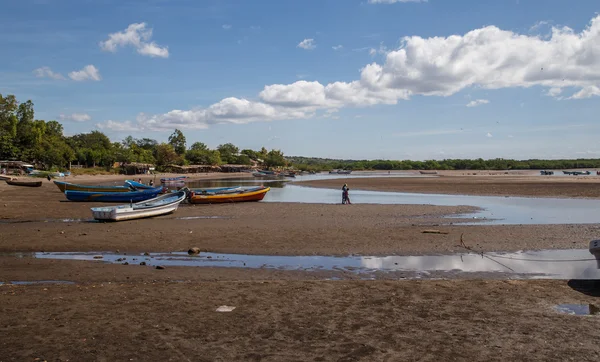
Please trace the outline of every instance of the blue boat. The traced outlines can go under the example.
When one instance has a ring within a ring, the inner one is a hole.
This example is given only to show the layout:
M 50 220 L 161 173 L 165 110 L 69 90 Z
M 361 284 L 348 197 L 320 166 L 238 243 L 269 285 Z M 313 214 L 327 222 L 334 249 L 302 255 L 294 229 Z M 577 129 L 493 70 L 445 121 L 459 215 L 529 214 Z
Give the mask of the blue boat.
M 66 198 L 71 201 L 80 201 L 117 202 L 138 202 L 143 201 L 157 197 L 157 195 L 163 191 L 163 187 L 162 186 L 155 188 L 142 190 L 125 192 L 104 192 L 82 191 L 71 191 L 69 190 L 65 191 Z
M 151 189 L 154 187 L 152 186 L 147 185 L 131 180 L 126 180 L 124 185 L 128 185 L 131 189 L 135 190 L 138 189 Z
M 186 176 L 177 176 L 179 177 L 165 178 L 161 178 L 160 181 L 163 182 L 181 181 L 182 181 L 188 177 Z

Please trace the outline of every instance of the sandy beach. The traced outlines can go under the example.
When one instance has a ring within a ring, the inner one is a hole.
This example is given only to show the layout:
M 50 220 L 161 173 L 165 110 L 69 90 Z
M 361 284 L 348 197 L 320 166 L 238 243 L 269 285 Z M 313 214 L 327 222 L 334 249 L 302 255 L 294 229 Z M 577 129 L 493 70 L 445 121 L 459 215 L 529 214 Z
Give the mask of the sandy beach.
M 595 341 L 597 318 L 557 314 L 553 306 L 561 303 L 596 304 L 600 289 L 592 282 L 559 280 L 489 280 L 482 277 L 469 280 L 360 280 L 357 274 L 345 272 L 231 268 L 166 267 L 163 271 L 133 263 L 124 265 L 96 262 L 35 259 L 15 252 L 108 251 L 126 254 L 183 251 L 195 246 L 206 252 L 263 255 L 412 255 L 465 252 L 459 244 L 462 234 L 466 243 L 479 251 L 502 251 L 586 248 L 588 241 L 597 237 L 600 225 L 449 225 L 445 216 L 469 214 L 474 207 L 459 206 L 355 204 L 351 206 L 316 204 L 276 203 L 183 206 L 173 215 L 121 223 L 93 223 L 78 221 L 90 218 L 91 203 L 69 203 L 53 184 L 45 180 L 41 188 L 20 188 L 0 183 L 0 283 L 0 328 L 4 336 L 0 344 L 0 360 L 116 360 L 266 361 L 505 360 L 597 360 L 600 350 Z M 347 179 L 351 189 L 494 195 L 598 197 L 594 178 L 550 181 L 535 176 L 480 176 L 449 176 L 437 178 Z M 120 183 L 126 176 L 80 176 L 71 182 L 92 183 Z M 11 281 L 41 281 L 45 280 L 69 281 L 75 284 L 13 285 Z M 314 187 L 338 187 L 341 180 L 324 180 L 301 183 Z M 215 312 L 222 305 L 237 307 L 230 313 Z M 445 234 L 424 234 L 427 229 L 438 229 Z

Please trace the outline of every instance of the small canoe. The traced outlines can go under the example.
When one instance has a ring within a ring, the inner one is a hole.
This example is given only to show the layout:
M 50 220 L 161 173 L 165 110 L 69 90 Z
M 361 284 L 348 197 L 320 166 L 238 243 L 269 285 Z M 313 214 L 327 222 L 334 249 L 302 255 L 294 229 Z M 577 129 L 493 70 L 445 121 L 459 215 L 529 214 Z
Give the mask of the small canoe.
M 41 187 L 42 185 L 42 181 L 28 181 L 10 180 L 5 180 L 7 184 L 14 186 L 36 187 Z
M 193 204 L 205 204 L 220 203 L 243 202 L 261 201 L 269 190 L 271 188 L 262 186 L 254 188 L 236 192 L 229 192 L 210 194 L 197 194 L 193 192 L 190 192 L 189 201 Z
M 180 203 L 186 199 L 187 195 L 187 190 L 182 190 L 177 192 L 167 194 L 141 202 L 109 207 L 105 207 L 91 208 L 92 214 L 94 219 L 104 221 L 120 221 L 137 219 L 165 215 L 176 211 Z
M 71 201 L 87 201 L 110 202 L 139 202 L 151 199 L 157 197 L 157 195 L 163 191 L 163 187 L 161 186 L 156 188 L 125 192 L 104 192 L 82 191 L 73 191 L 69 190 L 65 191 L 66 198 Z
M 269 176 L 268 174 L 261 172 L 255 172 L 251 174 L 255 177 L 264 177 Z

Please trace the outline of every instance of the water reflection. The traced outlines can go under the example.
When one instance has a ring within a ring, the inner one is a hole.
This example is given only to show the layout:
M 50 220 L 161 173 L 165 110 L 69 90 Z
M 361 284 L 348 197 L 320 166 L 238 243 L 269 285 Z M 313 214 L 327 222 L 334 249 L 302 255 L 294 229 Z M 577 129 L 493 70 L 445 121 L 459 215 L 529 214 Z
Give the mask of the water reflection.
M 134 262 L 138 264 L 143 261 L 147 265 L 212 267 L 262 268 L 289 270 L 335 270 L 367 275 L 377 272 L 404 272 L 425 273 L 437 272 L 458 274 L 483 273 L 498 273 L 520 278 L 583 279 L 600 278 L 600 270 L 597 269 L 595 260 L 587 250 L 546 250 L 509 253 L 486 253 L 487 258 L 477 254 L 468 253 L 447 255 L 405 256 L 387 256 L 383 257 L 367 256 L 336 257 L 332 256 L 280 256 L 202 253 L 193 257 L 184 252 L 164 253 L 150 253 L 146 255 L 127 255 L 112 253 L 87 253 L 83 252 L 55 253 L 31 253 L 31 257 L 45 259 L 83 260 L 110 263 L 127 263 Z M 102 255 L 103 259 L 98 259 L 98 255 Z
M 600 223 L 600 216 L 597 212 L 600 207 L 600 200 L 590 199 L 533 198 L 519 197 L 470 196 L 460 195 L 427 194 L 392 192 L 360 191 L 351 190 L 350 194 L 353 204 L 394 204 L 415 205 L 470 206 L 479 207 L 481 211 L 463 216 L 470 218 L 477 219 L 477 224 L 482 224 L 481 220 L 485 220 L 484 224 L 569 224 Z M 332 204 L 341 203 L 341 190 L 303 187 L 291 184 L 285 180 L 268 180 L 253 178 L 241 178 L 239 179 L 215 180 L 201 181 L 190 183 L 190 187 L 224 187 L 237 185 L 261 185 L 270 186 L 271 190 L 265 197 L 263 202 L 321 203 Z M 340 176 L 330 175 L 310 175 L 296 178 L 300 181 L 303 177 L 312 179 L 339 178 Z M 345 181 L 340 179 L 340 189 Z M 405 175 L 404 177 L 414 177 L 414 175 Z M 377 177 L 387 177 L 385 174 Z

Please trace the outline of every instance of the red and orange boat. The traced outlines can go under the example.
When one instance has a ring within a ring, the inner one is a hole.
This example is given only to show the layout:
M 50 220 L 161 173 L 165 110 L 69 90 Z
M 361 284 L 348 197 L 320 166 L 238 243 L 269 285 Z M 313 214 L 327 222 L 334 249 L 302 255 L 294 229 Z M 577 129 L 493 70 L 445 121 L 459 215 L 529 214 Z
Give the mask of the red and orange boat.
M 189 202 L 193 204 L 204 204 L 221 203 L 244 202 L 261 201 L 269 190 L 271 188 L 262 186 L 254 188 L 236 191 L 209 193 L 200 193 L 190 192 Z

